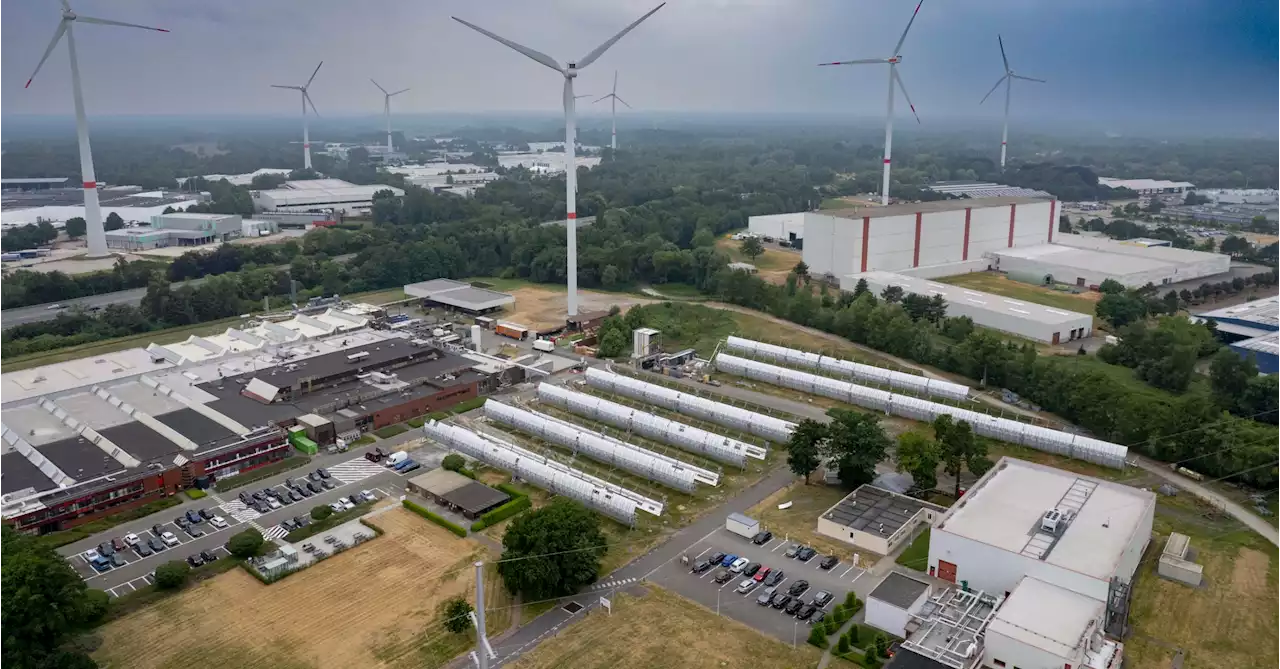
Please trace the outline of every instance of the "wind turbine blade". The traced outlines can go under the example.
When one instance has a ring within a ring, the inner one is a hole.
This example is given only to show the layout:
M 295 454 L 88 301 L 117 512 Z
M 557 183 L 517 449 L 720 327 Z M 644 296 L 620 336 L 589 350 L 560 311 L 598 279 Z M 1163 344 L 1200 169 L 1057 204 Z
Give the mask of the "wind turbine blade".
M 68 0 L 61 0 L 61 4 L 63 8 L 67 11 L 71 11 L 70 5 Z
M 381 91 L 386 95 L 388 94 L 385 88 L 384 88 L 377 82 L 371 78 L 370 81 Z
M 75 20 L 80 23 L 84 23 L 115 26 L 136 28 L 161 32 L 171 32 L 166 29 L 142 25 L 97 18 L 89 17 L 81 15 L 77 15 Z
M 856 60 L 822 63 L 817 65 L 821 66 L 850 65 L 861 64 L 878 64 L 890 62 L 890 59 L 884 58 L 878 58 L 874 59 L 860 59 Z
M 389 96 L 393 96 L 398 95 L 401 93 L 406 92 L 411 89 L 409 88 L 405 88 L 407 89 L 402 89 L 393 93 L 390 93 Z
M 984 96 L 980 102 L 980 105 L 994 93 L 998 88 L 1010 75 L 1005 75 L 1000 78 L 989 92 Z
M 1014 74 L 1009 76 L 1013 77 L 1012 78 L 1029 81 L 1041 83 L 1047 83 L 1047 81 L 1042 79 L 1033 78 Z
M 60 20 L 54 35 L 47 47 L 42 57 L 27 82 L 24 88 L 30 86 L 34 78 L 38 73 L 66 31 L 66 20 Z
M 1006 73 L 1010 73 L 1010 68 L 1005 51 L 1003 45 L 1002 36 L 998 35 L 998 40 L 1000 48 L 1002 58 L 1004 66 Z
M 618 76 L 618 72 L 619 71 L 615 70 L 613 85 L 611 93 L 616 95 Z
M 270 85 L 271 87 L 283 89 L 296 90 L 302 90 L 302 87 L 297 86 L 285 85 Z
M 308 93 L 304 90 L 302 93 L 305 101 L 310 105 L 313 112 L 317 117 L 320 117 L 319 113 L 310 97 Z
M 667 3 L 663 2 L 653 9 L 629 25 L 613 37 L 602 44 L 581 59 L 575 63 L 577 69 L 582 69 L 586 67 L 596 60 L 615 43 L 632 30 L 663 7 Z
M 629 108 L 633 107 L 630 105 L 621 98 L 615 95 L 614 98 L 619 102 L 620 102 Z
M 456 21 L 498 42 L 503 44 L 541 64 L 562 73 L 566 71 L 556 60 L 545 54 L 504 38 L 457 17 L 451 17 Z
M 315 77 L 318 73 L 319 70 L 323 64 L 322 60 L 317 66 L 317 67 L 311 76 L 308 80 L 306 84 L 304 84 L 302 88 L 305 89 L 310 86 Z
M 593 104 L 597 103 L 610 98 L 611 97 L 616 97 L 612 94 L 607 94 L 593 101 Z
M 902 93 L 918 123 L 921 122 L 912 102 L 911 101 L 901 77 L 896 68 L 891 68 L 894 79 Z
M 923 0 L 919 0 L 917 6 L 914 11 L 912 16 L 894 49 L 893 53 L 895 56 L 899 55 L 901 49 L 909 31 L 921 7 Z

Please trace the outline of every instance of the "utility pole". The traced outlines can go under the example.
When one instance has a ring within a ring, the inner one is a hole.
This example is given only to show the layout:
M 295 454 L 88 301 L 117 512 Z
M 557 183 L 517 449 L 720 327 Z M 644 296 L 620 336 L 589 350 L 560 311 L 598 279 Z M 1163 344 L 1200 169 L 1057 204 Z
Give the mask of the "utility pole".
M 485 623 L 484 608 L 483 562 L 477 560 L 475 564 L 476 572 L 476 605 L 472 620 L 475 625 L 477 633 L 477 647 L 474 655 L 479 669 L 488 669 L 490 659 L 494 654 L 487 638 Z

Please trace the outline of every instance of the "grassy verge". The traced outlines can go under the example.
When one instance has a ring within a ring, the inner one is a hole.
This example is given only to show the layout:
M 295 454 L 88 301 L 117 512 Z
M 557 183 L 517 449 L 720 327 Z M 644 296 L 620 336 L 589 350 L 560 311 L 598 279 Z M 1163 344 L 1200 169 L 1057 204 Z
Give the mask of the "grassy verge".
M 171 496 L 166 498 L 154 501 L 126 511 L 101 518 L 70 529 L 43 535 L 40 539 L 52 547 L 55 548 L 76 542 L 112 528 L 120 524 L 145 517 L 157 512 L 184 503 L 179 496 Z
M 824 555 L 836 555 L 846 564 L 854 558 L 855 552 L 852 546 L 817 533 L 815 519 L 846 496 L 849 491 L 843 488 L 816 483 L 806 485 L 800 480 L 790 486 L 776 492 L 746 511 L 745 515 L 759 520 L 762 526 L 773 533 L 776 537 L 811 546 Z M 871 564 L 872 556 L 866 550 L 857 552 L 860 564 Z M 778 509 L 778 504 L 792 502 L 788 509 Z
M 293 531 L 286 535 L 285 540 L 291 543 L 295 543 L 359 517 L 363 515 L 372 509 L 377 500 L 364 502 L 347 511 L 336 513 L 320 521 L 314 521 L 302 528 Z
M 183 491 L 183 494 L 190 500 L 196 500 L 203 499 L 209 495 L 206 491 L 197 488 L 194 488 Z
M 5 359 L 4 368 L 6 373 L 71 360 L 106 354 L 132 348 L 144 347 L 151 343 L 164 344 L 182 341 L 191 336 L 201 336 L 217 334 L 243 321 L 239 316 L 200 324 L 143 333 L 47 351 L 37 352 Z
M 993 272 L 974 272 L 936 280 L 939 282 L 1008 297 L 1046 306 L 1094 316 L 1097 302 L 1088 295 L 1079 295 L 1066 291 L 1058 291 L 1047 287 L 1037 286 L 1013 280 L 1002 274 Z
M 371 291 L 341 296 L 345 299 L 354 302 L 362 302 L 377 305 L 403 300 L 408 297 L 404 292 L 402 288 L 389 289 L 376 291 Z
M 353 447 L 366 445 L 375 443 L 377 441 L 375 437 L 371 435 L 366 434 L 361 437 L 348 445 Z
M 247 473 L 237 475 L 228 479 L 219 480 L 216 484 L 217 491 L 224 492 L 247 485 L 283 472 L 306 466 L 312 461 L 310 457 L 298 455 L 289 457 L 278 462 L 262 466 Z
M 402 424 L 393 424 L 374 431 L 374 434 L 381 439 L 387 439 L 406 432 L 409 428 Z
M 146 586 L 124 595 L 111 599 L 108 605 L 107 612 L 100 624 L 104 624 L 145 608 L 187 589 L 200 582 L 214 577 L 237 567 L 241 561 L 231 557 L 222 557 L 214 562 L 192 569 L 184 586 L 170 590 L 160 589 L 153 585 Z
M 898 564 L 908 568 L 924 572 L 927 566 L 930 534 L 930 529 L 926 527 L 924 531 L 912 541 L 904 551 L 894 561 Z

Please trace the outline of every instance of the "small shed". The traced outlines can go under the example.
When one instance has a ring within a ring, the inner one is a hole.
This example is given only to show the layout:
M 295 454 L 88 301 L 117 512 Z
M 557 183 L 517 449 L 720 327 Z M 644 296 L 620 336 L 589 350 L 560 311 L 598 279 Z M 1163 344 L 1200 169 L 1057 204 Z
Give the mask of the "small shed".
M 1194 555 L 1191 549 L 1189 536 L 1175 532 L 1170 534 L 1157 566 L 1157 571 L 1160 576 L 1192 586 L 1197 587 L 1202 583 L 1203 566 L 1194 562 Z
M 452 471 L 437 468 L 410 480 L 406 486 L 409 491 L 420 495 L 473 520 L 488 511 L 501 505 L 511 498 L 507 494 Z
M 930 594 L 931 588 L 929 584 L 897 572 L 892 572 L 867 596 L 865 619 L 867 624 L 904 639 L 907 635 L 906 627 L 911 618 L 911 614 L 919 612 Z

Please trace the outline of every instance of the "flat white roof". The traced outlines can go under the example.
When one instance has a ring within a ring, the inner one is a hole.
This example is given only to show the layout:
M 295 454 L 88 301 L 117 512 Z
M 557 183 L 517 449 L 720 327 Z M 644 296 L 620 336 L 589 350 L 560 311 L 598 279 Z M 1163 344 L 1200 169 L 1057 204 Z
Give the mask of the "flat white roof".
M 1044 244 L 1031 246 L 1002 249 L 991 252 L 997 256 L 1044 262 L 1066 267 L 1118 275 L 1136 274 L 1171 267 L 1175 264 L 1154 259 L 1131 256 L 1119 256 L 1101 251 L 1089 249 L 1083 249 L 1055 244 Z
M 1105 609 L 1104 602 L 1031 577 L 1023 577 L 997 611 L 987 629 L 987 634 L 996 633 L 1061 657 L 1070 657 L 1082 646 L 1096 627 L 1093 623 L 1100 619 Z
M 1097 485 L 1043 562 L 1100 579 L 1108 579 L 1114 574 L 1122 554 L 1135 533 L 1150 533 L 1150 526 L 1142 526 L 1146 510 L 1155 504 L 1155 495 L 1151 492 L 1024 461 L 1004 457 L 944 516 L 935 531 L 943 531 L 1019 554 L 1029 545 L 1043 513 L 1058 506 L 1078 480 Z
M 12 403 L 52 393 L 62 392 L 85 386 L 99 384 L 140 374 L 145 372 L 163 370 L 174 366 L 167 362 L 154 362 L 152 355 L 142 348 L 136 348 L 52 364 L 20 371 L 4 373 L 0 378 L 0 395 L 6 405 Z
M 1201 313 L 1201 317 L 1213 319 L 1233 319 L 1241 321 L 1256 323 L 1275 330 L 1280 323 L 1280 296 L 1273 296 L 1267 298 Z
M 1164 180 L 1146 179 L 1127 179 L 1099 177 L 1097 182 L 1101 185 L 1113 188 L 1126 188 L 1137 191 L 1143 190 L 1175 188 L 1194 189 L 1195 185 L 1188 182 L 1177 182 Z
M 1055 308 L 962 287 L 940 283 L 931 280 L 882 271 L 865 272 L 848 276 L 853 281 L 864 277 L 870 285 L 879 287 L 892 285 L 902 287 L 905 293 L 914 293 L 926 296 L 940 295 L 949 303 L 960 303 L 990 311 L 1003 313 L 1013 318 L 1041 323 L 1056 324 L 1066 324 L 1078 322 L 1082 319 L 1092 319 L 1090 315 Z

